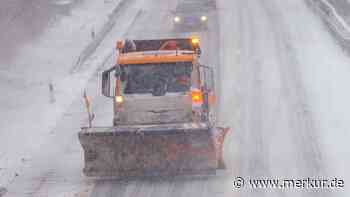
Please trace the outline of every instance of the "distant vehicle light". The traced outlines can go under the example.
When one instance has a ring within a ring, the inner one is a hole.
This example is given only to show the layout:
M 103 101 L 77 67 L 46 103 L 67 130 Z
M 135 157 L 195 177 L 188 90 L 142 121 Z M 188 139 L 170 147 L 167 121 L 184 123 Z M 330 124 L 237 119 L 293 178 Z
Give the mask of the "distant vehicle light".
M 203 21 L 203 22 L 208 20 L 207 16 L 201 16 L 201 21 Z
M 182 20 L 181 19 L 179 16 L 175 16 L 174 18 L 174 22 L 177 23 L 178 23 Z

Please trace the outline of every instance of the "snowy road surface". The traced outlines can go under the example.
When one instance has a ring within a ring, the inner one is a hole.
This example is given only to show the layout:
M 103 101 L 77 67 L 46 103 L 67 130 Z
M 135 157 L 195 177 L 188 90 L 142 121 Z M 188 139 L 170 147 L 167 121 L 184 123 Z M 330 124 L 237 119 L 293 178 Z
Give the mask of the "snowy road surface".
M 349 134 L 350 122 L 350 93 L 348 89 L 350 70 L 350 60 L 336 43 L 319 18 L 308 9 L 303 0 L 217 0 L 218 10 L 210 16 L 209 30 L 205 32 L 187 33 L 176 33 L 172 31 L 170 10 L 175 8 L 177 1 L 150 0 L 131 0 L 116 20 L 116 25 L 97 49 L 94 55 L 84 63 L 80 74 L 72 75 L 68 82 L 78 82 L 76 91 L 82 93 L 82 78 L 89 79 L 86 88 L 93 101 L 93 107 L 97 118 L 94 125 L 109 125 L 112 121 L 111 101 L 101 96 L 98 90 L 101 70 L 111 67 L 116 59 L 111 55 L 115 40 L 126 37 L 135 38 L 152 38 L 182 36 L 194 34 L 199 35 L 202 43 L 204 63 L 215 67 L 220 91 L 220 100 L 219 114 L 220 122 L 231 127 L 232 131 L 225 143 L 224 155 L 229 169 L 219 172 L 215 177 L 172 177 L 160 180 L 132 180 L 124 181 L 89 179 L 82 175 L 83 160 L 82 151 L 77 136 L 80 126 L 86 124 L 86 117 L 81 98 L 72 97 L 73 101 L 57 121 L 46 141 L 41 144 L 41 151 L 36 152 L 24 165 L 22 172 L 7 186 L 8 192 L 6 197 L 26 196 L 30 197 L 45 196 L 125 197 L 154 196 L 270 196 L 348 196 L 350 173 L 346 167 L 350 164 Z M 248 179 L 265 179 L 332 179 L 337 178 L 345 181 L 345 186 L 336 188 L 300 188 L 253 188 Z M 240 188 L 233 187 L 237 176 L 245 179 L 245 184 Z M 30 129 L 22 132 L 36 132 Z
M 65 0 L 66 4 L 62 4 L 63 0 L 52 1 L 40 0 L 29 0 L 25 1 L 21 0 L 2 0 L 0 8 L 0 25 L 2 29 L 1 34 L 0 41 L 3 47 L 0 48 L 0 63 L 9 62 L 11 58 L 14 58 L 16 52 L 22 45 L 35 39 L 45 30 L 45 27 L 49 26 L 61 16 L 70 15 L 72 7 L 73 7 L 77 4 L 77 0 Z

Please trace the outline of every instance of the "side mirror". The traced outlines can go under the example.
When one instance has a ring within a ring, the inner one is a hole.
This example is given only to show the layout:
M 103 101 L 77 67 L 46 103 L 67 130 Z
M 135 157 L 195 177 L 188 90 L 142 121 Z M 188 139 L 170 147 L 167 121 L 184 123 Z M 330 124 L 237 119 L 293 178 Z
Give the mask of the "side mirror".
M 120 76 L 120 80 L 123 82 L 127 80 L 127 75 L 124 71 L 122 72 L 121 72 Z
M 111 69 L 107 70 L 102 73 L 102 94 L 107 97 L 114 97 L 113 93 L 112 93 L 113 91 L 111 89 L 111 72 L 114 71 L 114 67 Z
M 204 85 L 204 87 L 209 91 L 213 91 L 215 88 L 215 79 L 214 72 L 213 68 L 208 66 L 200 65 L 200 67 L 202 70 L 201 72 L 203 73 L 202 77 L 204 78 L 202 78 Z
M 198 56 L 199 57 L 200 57 L 202 52 L 201 50 L 202 49 L 198 47 L 198 48 L 195 49 L 195 51 Z

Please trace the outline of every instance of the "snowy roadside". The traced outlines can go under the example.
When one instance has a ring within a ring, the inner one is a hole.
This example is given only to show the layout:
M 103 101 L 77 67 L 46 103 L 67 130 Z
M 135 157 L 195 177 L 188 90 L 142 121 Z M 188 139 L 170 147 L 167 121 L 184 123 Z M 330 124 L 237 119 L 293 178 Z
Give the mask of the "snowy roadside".
M 71 15 L 64 17 L 53 24 L 37 39 L 29 43 L 20 50 L 10 69 L 0 71 L 0 81 L 3 91 L 8 92 L 0 98 L 1 104 L 0 117 L 0 186 L 6 186 L 12 182 L 16 176 L 20 175 L 21 167 L 31 161 L 32 156 L 39 152 L 48 137 L 53 134 L 51 130 L 75 98 L 80 95 L 82 89 L 96 69 L 94 62 L 102 59 L 95 57 L 91 57 L 95 60 L 90 60 L 90 67 L 86 67 L 83 73 L 70 74 L 70 71 L 75 64 L 78 57 L 89 48 L 92 52 L 86 55 L 86 59 L 95 52 L 90 45 L 97 47 L 102 40 L 98 37 L 104 37 L 106 30 L 106 23 L 108 25 L 115 15 L 115 8 L 124 0 L 111 0 L 109 1 L 84 1 L 80 6 L 73 9 Z M 109 48 L 108 53 L 112 50 Z M 99 42 L 95 41 L 99 38 Z
M 86 114 L 81 97 L 84 88 L 88 89 L 88 94 L 92 100 L 93 106 L 96 105 L 94 97 L 101 96 L 98 87 L 99 75 L 95 76 L 102 70 L 112 66 L 115 60 L 113 56 L 115 50 L 114 45 L 116 40 L 123 38 L 141 11 L 143 5 L 141 0 L 136 1 L 129 1 L 123 8 L 119 15 L 115 20 L 116 25 L 112 29 L 103 39 L 99 44 L 90 57 L 83 62 L 78 72 L 71 73 L 66 77 L 61 80 L 59 90 L 62 92 L 56 96 L 57 101 L 55 105 L 61 100 L 65 100 L 67 105 L 57 105 L 63 113 L 57 115 L 48 111 L 48 116 L 57 117 L 52 127 L 46 128 L 49 133 L 40 139 L 42 141 L 39 146 L 46 151 L 31 152 L 30 158 L 22 167 L 18 177 L 13 180 L 12 184 L 7 184 L 8 196 L 55 196 L 59 197 L 64 196 L 88 196 L 93 184 L 88 180 L 84 179 L 81 172 L 82 168 L 82 154 L 77 135 L 80 126 L 86 125 Z M 40 121 L 45 121 L 45 117 L 41 117 Z M 101 113 L 106 115 L 105 112 Z

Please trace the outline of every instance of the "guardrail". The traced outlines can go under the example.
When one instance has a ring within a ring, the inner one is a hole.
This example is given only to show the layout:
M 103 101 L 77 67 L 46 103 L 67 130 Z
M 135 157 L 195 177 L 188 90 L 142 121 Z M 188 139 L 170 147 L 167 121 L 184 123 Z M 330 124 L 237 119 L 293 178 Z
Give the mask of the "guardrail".
M 132 0 L 120 0 L 118 4 L 113 10 L 111 14 L 109 14 L 108 19 L 104 24 L 101 29 L 96 32 L 98 33 L 94 33 L 94 40 L 89 43 L 83 50 L 79 56 L 76 61 L 76 63 L 71 70 L 70 73 L 78 72 L 81 68 L 83 64 L 95 51 L 105 37 L 115 25 L 115 19 L 123 8 L 125 7 L 127 3 L 131 1 Z
M 316 11 L 317 15 L 318 13 L 324 21 L 335 35 L 340 42 L 340 44 L 348 50 L 350 50 L 350 26 L 344 19 L 337 11 L 337 10 L 329 1 L 325 0 L 306 0 L 307 4 Z

